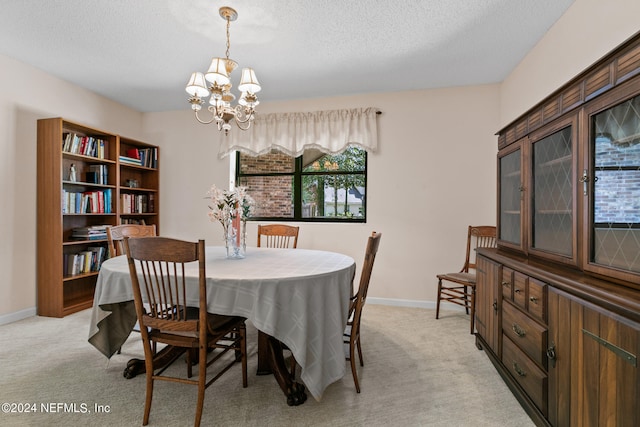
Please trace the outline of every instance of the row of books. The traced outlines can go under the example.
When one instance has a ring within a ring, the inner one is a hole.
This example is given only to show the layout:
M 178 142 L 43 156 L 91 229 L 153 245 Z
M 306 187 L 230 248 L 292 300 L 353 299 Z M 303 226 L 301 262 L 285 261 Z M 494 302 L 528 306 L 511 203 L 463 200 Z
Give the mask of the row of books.
M 89 136 L 78 135 L 74 133 L 63 133 L 63 152 L 82 155 L 104 159 L 105 157 L 106 142 L 104 140 Z
M 126 150 L 126 155 L 118 156 L 121 163 L 131 164 L 141 166 L 152 168 L 157 168 L 157 148 L 144 148 L 142 149 L 132 148 Z
M 105 259 L 107 252 L 106 247 L 102 246 L 97 246 L 93 247 L 88 247 L 86 251 L 75 253 L 64 254 L 63 274 L 66 276 L 70 276 L 80 274 L 85 274 L 91 272 L 95 272 L 99 270 L 102 263 Z
M 144 194 L 133 194 L 125 193 L 121 195 L 121 202 L 122 214 L 143 213 L 151 213 L 155 212 L 154 202 L 155 200 L 155 195 L 153 194 L 148 195 Z
M 74 192 L 63 189 L 62 194 L 62 214 L 69 214 L 102 213 L 112 213 L 112 194 L 111 189 L 91 191 L 81 192 Z
M 109 225 L 92 225 L 94 226 L 80 227 L 72 229 L 71 236 L 72 239 L 81 240 L 107 240 L 107 233 L 106 231 Z

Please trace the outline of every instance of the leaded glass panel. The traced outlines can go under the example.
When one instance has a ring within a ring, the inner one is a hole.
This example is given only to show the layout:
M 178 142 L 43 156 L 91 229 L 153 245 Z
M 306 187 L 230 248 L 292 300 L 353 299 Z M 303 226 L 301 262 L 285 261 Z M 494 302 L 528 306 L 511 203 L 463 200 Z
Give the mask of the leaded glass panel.
M 571 256 L 573 239 L 573 214 L 572 210 L 573 202 L 572 177 L 572 127 L 567 127 L 538 141 L 533 144 L 533 171 L 534 189 L 532 226 L 533 236 L 532 247 L 543 250 L 563 255 Z
M 521 150 L 517 150 L 500 158 L 500 223 L 499 238 L 504 241 L 519 245 L 521 241 Z
M 640 273 L 640 95 L 632 99 L 595 115 L 592 121 L 592 144 L 594 178 L 592 200 L 591 232 L 592 232 L 590 261 L 602 265 Z

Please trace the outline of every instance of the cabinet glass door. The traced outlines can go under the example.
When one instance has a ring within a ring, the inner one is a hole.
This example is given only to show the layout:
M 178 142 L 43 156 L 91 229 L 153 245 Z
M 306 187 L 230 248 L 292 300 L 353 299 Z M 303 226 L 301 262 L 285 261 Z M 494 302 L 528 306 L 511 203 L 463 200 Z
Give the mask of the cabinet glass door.
M 508 243 L 517 248 L 521 248 L 522 244 L 521 234 L 522 226 L 523 189 L 522 184 L 522 151 L 519 147 L 518 149 L 502 156 L 498 160 L 500 185 L 499 194 L 500 200 L 498 236 L 501 243 Z
M 568 126 L 532 144 L 533 190 L 531 229 L 531 247 L 540 250 L 569 257 L 573 256 L 574 229 L 573 212 L 573 178 L 572 127 Z
M 590 137 L 591 165 L 593 172 L 590 199 L 590 216 L 589 231 L 590 235 L 589 262 L 619 270 L 636 273 L 640 272 L 640 95 L 592 116 Z

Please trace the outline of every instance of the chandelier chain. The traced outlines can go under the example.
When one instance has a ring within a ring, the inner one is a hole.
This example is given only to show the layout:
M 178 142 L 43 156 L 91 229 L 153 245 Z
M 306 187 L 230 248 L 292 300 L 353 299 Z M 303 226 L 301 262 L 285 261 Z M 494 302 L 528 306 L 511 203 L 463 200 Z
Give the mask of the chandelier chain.
M 231 17 L 227 16 L 226 21 L 227 21 L 226 30 L 226 59 L 229 59 L 230 43 L 230 18 Z

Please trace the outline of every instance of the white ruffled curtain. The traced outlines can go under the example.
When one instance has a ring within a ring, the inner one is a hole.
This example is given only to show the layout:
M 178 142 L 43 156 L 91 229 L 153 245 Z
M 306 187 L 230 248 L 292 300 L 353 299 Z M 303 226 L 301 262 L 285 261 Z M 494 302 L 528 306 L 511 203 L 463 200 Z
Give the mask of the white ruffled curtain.
M 337 154 L 353 144 L 359 146 L 370 152 L 375 152 L 377 148 L 377 128 L 376 119 L 378 112 L 376 108 L 360 108 L 312 112 L 256 114 L 254 122 L 249 130 L 243 131 L 233 127 L 227 136 L 223 136 L 218 157 L 223 158 L 235 150 L 254 156 L 268 153 L 274 148 L 294 157 L 302 155 L 305 149 L 313 148 L 329 154 Z

